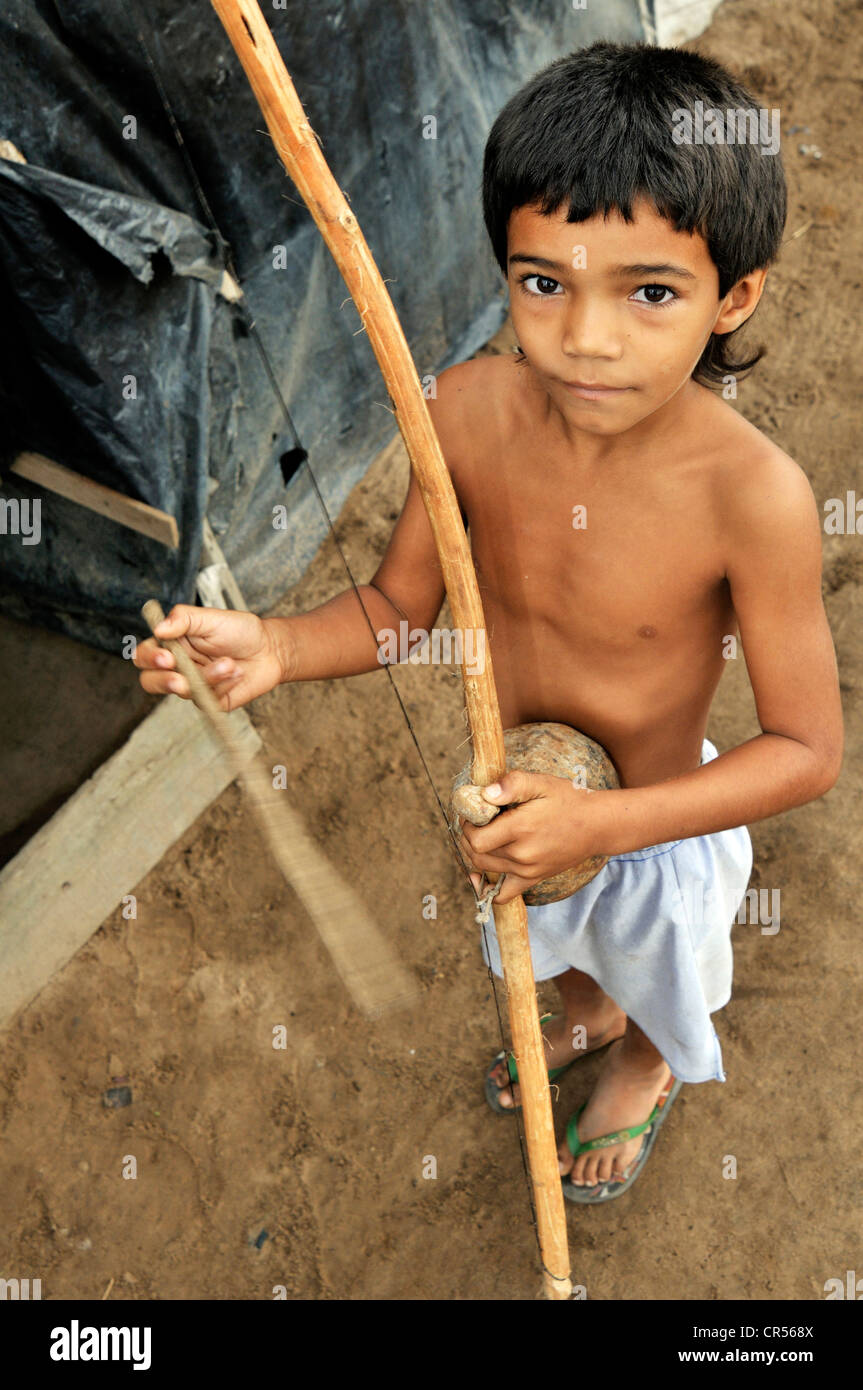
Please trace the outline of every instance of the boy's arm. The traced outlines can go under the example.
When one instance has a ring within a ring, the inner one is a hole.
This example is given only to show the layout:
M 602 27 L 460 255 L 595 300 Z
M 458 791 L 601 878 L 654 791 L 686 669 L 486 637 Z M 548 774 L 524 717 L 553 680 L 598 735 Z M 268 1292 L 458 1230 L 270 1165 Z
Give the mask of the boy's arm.
M 703 834 L 765 818 L 820 797 L 835 784 L 842 764 L 843 726 L 836 657 L 821 594 L 821 530 L 817 504 L 805 474 L 778 450 L 748 472 L 742 470 L 739 482 L 727 504 L 729 555 L 726 571 L 762 733 L 691 773 L 646 787 L 611 792 L 606 853 L 614 854 L 656 843 Z
M 408 621 L 408 631 L 432 629 L 445 598 L 445 587 L 431 527 L 416 479 L 412 471 L 407 497 L 382 562 L 368 585 L 358 586 L 375 634 L 387 627 L 399 635 L 401 621 Z M 371 670 L 382 664 L 377 657 L 378 641 L 373 637 L 354 592 L 350 589 L 308 613 L 286 618 L 269 618 L 264 620 L 280 650 L 285 680 L 311 680 L 352 675 Z M 463 438 L 460 422 L 462 413 L 463 363 L 443 371 L 437 382 L 438 397 L 426 402 L 448 466 L 452 472 L 455 452 Z
M 343 677 L 371 671 L 386 663 L 378 658 L 378 633 L 385 629 L 393 630 L 398 641 L 401 621 L 408 621 L 408 632 L 418 628 L 430 629 L 439 613 L 444 597 L 444 586 L 433 538 L 417 483 L 412 473 L 406 500 L 381 564 L 369 584 L 357 586 L 369 619 L 363 615 L 356 592 L 348 589 L 312 611 L 289 617 L 271 617 L 263 620 L 279 649 L 284 681 L 302 681 Z

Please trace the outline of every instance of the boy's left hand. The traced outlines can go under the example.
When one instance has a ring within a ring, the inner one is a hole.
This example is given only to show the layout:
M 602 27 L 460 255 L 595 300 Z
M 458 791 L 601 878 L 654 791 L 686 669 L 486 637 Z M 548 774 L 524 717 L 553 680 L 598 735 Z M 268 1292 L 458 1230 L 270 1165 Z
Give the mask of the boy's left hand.
M 491 804 L 509 807 L 484 827 L 462 823 L 462 850 L 478 873 L 470 876 L 478 892 L 481 872 L 508 876 L 494 902 L 507 903 L 534 885 L 605 851 L 602 847 L 608 805 L 605 792 L 579 787 L 563 777 L 509 770 L 497 783 L 483 789 L 483 798 Z

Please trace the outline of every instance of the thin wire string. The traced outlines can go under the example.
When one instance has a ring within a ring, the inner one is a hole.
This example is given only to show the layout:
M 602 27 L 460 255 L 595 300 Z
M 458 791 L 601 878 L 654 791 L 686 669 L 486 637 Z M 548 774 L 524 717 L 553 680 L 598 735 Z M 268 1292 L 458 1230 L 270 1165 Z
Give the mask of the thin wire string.
M 162 80 L 139 21 L 136 26 L 137 36 L 194 191 L 207 223 L 219 239 L 228 270 L 239 286 L 240 281 L 230 244 L 222 234 L 185 142 Z M 382 663 L 424 770 L 446 828 L 447 841 L 479 907 L 480 897 L 470 880 L 471 869 L 466 862 L 422 750 L 414 727 L 388 663 Z M 255 343 L 268 378 L 296 447 L 302 446 L 272 362 L 244 299 L 234 303 L 243 317 L 247 331 Z M 330 533 L 374 641 L 378 641 L 373 624 L 342 546 L 307 454 L 304 464 Z M 544 1263 L 529 1168 L 526 1157 L 524 1132 L 519 1107 L 514 1107 L 519 1148 L 540 1266 L 553 1280 L 562 1281 Z M 491 983 L 502 1049 L 506 1053 L 505 1033 L 494 973 L 489 964 L 488 973 Z M 486 924 L 482 923 L 486 959 L 490 961 Z

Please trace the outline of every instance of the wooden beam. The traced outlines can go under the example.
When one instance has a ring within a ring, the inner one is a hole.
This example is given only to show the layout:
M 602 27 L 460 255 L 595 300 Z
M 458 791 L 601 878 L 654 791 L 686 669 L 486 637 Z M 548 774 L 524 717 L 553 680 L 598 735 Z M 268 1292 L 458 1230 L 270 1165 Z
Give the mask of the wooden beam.
M 242 593 L 213 532 L 209 519 L 205 517 L 203 522 L 202 546 L 196 588 L 203 607 L 229 607 L 235 610 L 249 611 Z
M 4 159 L 11 162 L 26 164 L 27 160 L 14 144 L 13 142 L 7 139 L 0 139 L 0 158 Z
M 10 1023 L 57 971 L 62 968 L 171 847 L 233 779 L 234 773 L 217 751 L 215 738 L 190 702 L 174 698 L 161 702 L 133 733 L 124 746 L 98 769 L 0 872 L 0 1029 Z M 244 710 L 231 715 L 241 745 L 251 760 L 263 744 Z
M 96 482 L 38 453 L 22 451 L 9 467 L 11 472 L 128 528 L 145 535 L 172 549 L 179 547 L 179 534 L 176 518 L 172 515 Z

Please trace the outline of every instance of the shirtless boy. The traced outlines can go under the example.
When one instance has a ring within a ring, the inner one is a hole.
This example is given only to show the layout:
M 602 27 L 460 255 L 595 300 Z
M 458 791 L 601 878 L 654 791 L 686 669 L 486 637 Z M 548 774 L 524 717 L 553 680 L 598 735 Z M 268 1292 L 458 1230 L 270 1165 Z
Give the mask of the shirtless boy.
M 617 767 L 621 789 L 589 793 L 561 778 L 508 772 L 496 800 L 507 809 L 484 828 L 464 827 L 465 848 L 476 871 L 506 874 L 501 902 L 595 853 L 611 856 L 602 872 L 569 900 L 528 910 L 537 979 L 555 979 L 564 1012 L 543 1026 L 550 1069 L 610 1043 L 596 1087 L 559 1145 L 564 1191 L 574 1201 L 599 1202 L 617 1196 L 639 1175 L 665 1111 L 681 1083 L 725 1079 L 711 1015 L 731 996 L 731 927 L 752 868 L 748 824 L 820 797 L 840 775 L 843 734 L 836 660 L 821 597 L 821 517 L 802 469 L 707 386 L 738 377 L 759 358 L 735 362 L 728 337 L 753 314 L 779 247 L 786 213 L 780 157 L 753 143 L 675 143 L 675 110 L 755 108 L 754 99 L 715 63 L 685 51 L 600 43 L 555 62 L 521 88 L 498 116 L 486 146 L 483 191 L 486 225 L 508 285 L 519 356 L 475 359 L 443 371 L 429 407 L 471 536 L 505 727 L 536 721 L 567 723 L 603 745 Z M 282 681 L 316 680 L 376 670 L 379 652 L 351 590 L 307 614 L 276 619 L 177 605 L 158 633 L 183 639 L 227 709 L 243 705 Z M 433 628 L 445 595 L 434 542 L 414 481 L 384 559 L 362 595 L 374 629 Z M 711 701 L 738 638 L 756 702 L 761 734 L 722 754 L 704 737 Z M 136 653 L 144 690 L 189 696 L 169 654 L 149 640 Z M 520 1101 L 512 1063 L 501 1056 L 485 1080 L 492 1108 L 507 1111 Z M 501 972 L 492 928 L 487 955 Z

